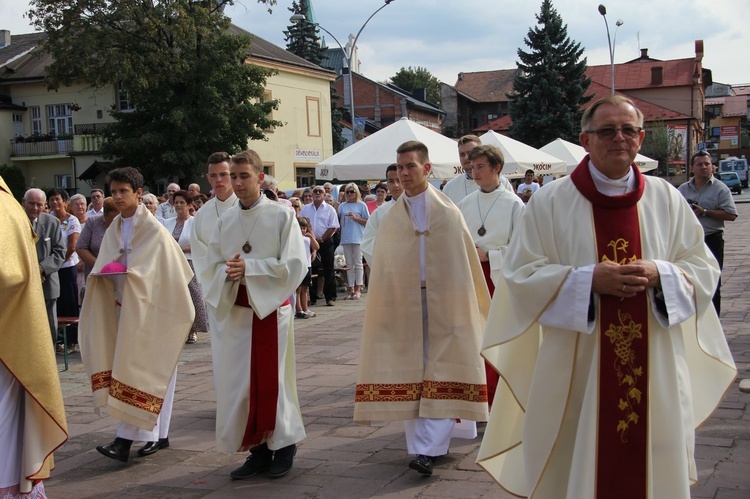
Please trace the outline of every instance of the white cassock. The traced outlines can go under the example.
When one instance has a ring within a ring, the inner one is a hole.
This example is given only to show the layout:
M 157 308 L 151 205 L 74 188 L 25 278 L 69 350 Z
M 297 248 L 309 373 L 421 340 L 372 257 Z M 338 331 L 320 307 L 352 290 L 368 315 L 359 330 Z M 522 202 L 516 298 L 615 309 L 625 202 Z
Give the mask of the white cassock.
M 373 254 L 377 229 L 383 216 L 395 203 L 396 199 L 392 199 L 379 207 L 370 215 L 370 216 L 365 227 L 361 244 L 360 245 L 360 249 L 369 266 L 372 267 L 373 259 L 372 253 Z
M 212 347 L 212 362 L 215 367 L 218 362 L 217 354 L 220 350 L 223 322 L 217 321 L 215 311 L 205 299 L 205 292 L 208 287 L 213 274 L 208 269 L 207 261 L 208 249 L 211 237 L 221 215 L 237 203 L 237 196 L 233 193 L 223 201 L 215 197 L 206 202 L 195 214 L 190 233 L 190 241 L 193 265 L 196 277 L 203 292 Z M 214 379 L 216 392 L 216 380 Z
M 222 337 L 218 345 L 212 343 L 217 404 L 216 428 L 217 450 L 224 452 L 236 452 L 241 447 L 248 420 L 250 401 L 250 363 L 253 322 L 253 316 L 263 319 L 273 312 L 278 310 L 278 393 L 274 433 L 266 440 L 269 449 L 276 450 L 298 442 L 306 438 L 297 395 L 292 309 L 286 302 L 305 277 L 308 269 L 304 243 L 294 212 L 283 205 L 262 197 L 248 210 L 240 209 L 239 203 L 227 210 L 218 221 L 209 244 L 206 271 L 213 276 L 204 286 L 205 299 L 215 312 L 217 321 L 223 322 Z M 226 262 L 238 254 L 245 259 L 245 277 L 239 281 L 226 281 Z M 246 286 L 249 308 L 234 305 L 241 281 Z M 242 248 L 247 243 L 252 247 L 247 254 Z
M 519 197 L 501 183 L 497 189 L 486 193 L 480 190 L 474 191 L 462 200 L 458 204 L 473 240 L 480 248 L 488 253 L 492 280 L 495 285 L 501 277 L 503 263 L 505 254 L 512 235 L 519 225 L 524 204 Z M 479 234 L 481 226 L 486 231 L 483 236 Z
M 456 176 L 446 183 L 442 190 L 443 194 L 447 196 L 457 205 L 464 198 L 473 192 L 479 190 L 479 187 L 474 180 L 470 178 L 464 173 Z M 507 179 L 501 174 L 499 178 L 502 186 L 511 191 L 512 191 L 512 187 Z
M 593 267 L 597 260 L 592 205 L 567 177 L 549 184 L 532 196 L 508 250 L 501 279 L 493 297 L 482 353 L 502 376 L 477 460 L 505 490 L 524 498 L 594 498 L 597 456 L 598 365 L 599 337 L 598 317 L 588 322 Z M 649 290 L 648 330 L 649 372 L 648 498 L 690 498 L 689 484 L 698 480 L 694 457 L 694 430 L 717 406 L 737 372 L 711 301 L 720 270 L 707 249 L 697 220 L 676 189 L 659 179 L 645 176 L 645 191 L 637 205 L 643 258 L 657 263 L 667 315 L 660 313 L 654 304 L 654 290 Z M 598 192 L 609 196 L 624 193 L 623 186 L 591 173 Z

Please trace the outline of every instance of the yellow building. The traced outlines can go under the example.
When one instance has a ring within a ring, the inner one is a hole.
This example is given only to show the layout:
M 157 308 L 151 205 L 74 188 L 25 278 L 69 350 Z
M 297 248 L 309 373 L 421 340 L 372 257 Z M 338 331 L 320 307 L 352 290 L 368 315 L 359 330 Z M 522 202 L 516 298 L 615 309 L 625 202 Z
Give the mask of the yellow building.
M 27 185 L 43 188 L 62 187 L 88 196 L 93 187 L 104 187 L 105 174 L 113 165 L 101 155 L 102 133 L 113 120 L 107 111 L 113 108 L 123 110 L 132 109 L 125 92 L 113 86 L 93 91 L 84 82 L 49 92 L 43 82 L 45 68 L 50 62 L 51 56 L 37 58 L 37 52 L 45 37 L 43 33 L 12 35 L 6 30 L 0 30 L 0 164 L 18 165 L 24 173 Z M 278 179 L 281 190 L 314 183 L 314 164 L 333 154 L 330 115 L 330 82 L 335 79 L 335 73 L 324 69 L 258 37 L 254 37 L 247 62 L 276 70 L 277 74 L 267 79 L 266 98 L 280 100 L 279 110 L 273 111 L 273 118 L 285 124 L 267 132 L 268 141 L 250 141 L 248 147 L 256 150 L 264 161 L 265 170 Z M 233 25 L 232 33 L 253 35 Z M 150 186 L 155 193 L 165 190 L 163 185 Z M 213 151 L 206 151 L 206 158 Z

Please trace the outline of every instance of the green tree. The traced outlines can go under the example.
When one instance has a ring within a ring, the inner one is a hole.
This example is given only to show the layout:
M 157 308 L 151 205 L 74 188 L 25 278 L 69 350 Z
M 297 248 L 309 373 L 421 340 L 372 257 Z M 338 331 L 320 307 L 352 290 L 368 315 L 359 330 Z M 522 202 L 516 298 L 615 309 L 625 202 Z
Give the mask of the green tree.
M 4 164 L 0 166 L 0 177 L 2 177 L 10 189 L 15 198 L 20 201 L 24 196 L 26 188 L 26 181 L 23 172 L 19 167 Z
M 406 91 L 411 92 L 415 89 L 425 88 L 427 92 L 427 101 L 439 105 L 441 104 L 440 81 L 425 68 L 418 66 L 415 68 L 410 67 L 408 68 L 402 67 L 394 76 L 390 78 L 390 83 Z
M 273 71 L 244 63 L 252 40 L 245 34 L 234 34 L 222 8 L 232 0 L 176 0 L 164 1 L 142 0 L 32 0 L 28 15 L 35 27 L 47 33 L 44 49 L 54 57 L 54 61 L 47 69 L 47 85 L 51 90 L 82 80 L 95 89 L 113 85 L 125 91 L 133 110 L 118 110 L 113 105 L 112 116 L 118 120 L 108 132 L 103 152 L 118 163 L 137 166 L 149 181 L 174 175 L 186 179 L 194 179 L 209 153 L 219 150 L 236 151 L 247 148 L 249 140 L 265 140 L 264 130 L 283 124 L 268 118 L 270 112 L 278 106 L 278 101 L 263 101 L 265 83 Z
M 649 124 L 645 138 L 639 153 L 658 161 L 657 174 L 660 176 L 668 176 L 668 162 L 670 155 L 670 148 L 671 142 L 666 124 L 662 121 L 657 121 Z
M 540 13 L 536 17 L 538 26 L 530 28 L 524 42 L 531 51 L 518 50 L 518 72 L 513 81 L 513 93 L 509 95 L 509 111 L 513 123 L 510 134 L 513 138 L 535 147 L 539 147 L 558 138 L 576 142 L 580 133 L 581 106 L 592 98 L 585 96 L 591 81 L 585 74 L 587 66 L 580 43 L 573 42 L 567 35 L 567 27 L 553 6 L 551 0 L 543 0 Z
M 324 63 L 326 50 L 321 44 L 317 26 L 306 18 L 305 19 L 291 24 L 284 33 L 288 51 L 314 64 L 325 66 Z M 343 129 L 341 122 L 345 110 L 338 105 L 340 98 L 332 84 L 330 90 L 330 97 L 333 153 L 343 150 L 346 145 L 346 141 L 342 134 Z M 294 1 L 288 10 L 294 14 L 307 15 L 309 6 L 307 0 Z

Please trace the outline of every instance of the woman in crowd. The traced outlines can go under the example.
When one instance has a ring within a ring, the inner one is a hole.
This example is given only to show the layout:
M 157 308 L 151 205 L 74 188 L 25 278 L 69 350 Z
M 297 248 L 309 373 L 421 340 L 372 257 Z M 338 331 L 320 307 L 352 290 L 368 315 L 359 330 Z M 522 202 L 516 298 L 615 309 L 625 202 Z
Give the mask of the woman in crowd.
M 142 195 L 141 201 L 146 207 L 157 219 L 160 223 L 164 224 L 164 220 L 161 216 L 157 215 L 157 208 L 159 204 L 158 198 L 153 194 L 147 193 Z
M 309 297 L 309 289 L 312 283 L 311 272 L 311 264 L 316 255 L 319 245 L 314 236 L 308 218 L 298 216 L 297 219 L 303 236 L 303 240 L 305 244 L 308 267 L 308 272 L 296 292 L 296 311 L 295 318 L 304 319 L 316 317 L 316 314 L 308 309 Z
M 388 188 L 384 183 L 380 182 L 375 187 L 375 194 L 376 198 L 372 205 L 368 204 L 368 208 L 370 208 L 370 214 L 376 209 L 385 204 L 388 192 Z
M 292 206 L 292 207 L 295 211 L 296 216 L 300 216 L 299 215 L 302 205 L 302 203 L 299 197 L 290 197 L 289 200 Z
M 305 205 L 312 203 L 313 201 L 312 189 L 308 187 L 304 189 L 301 195 L 302 204 Z
M 192 201 L 192 197 L 186 190 L 180 190 L 173 194 L 173 204 L 177 217 L 165 220 L 164 225 L 182 248 L 184 255 L 194 272 L 192 260 L 190 244 L 190 237 L 193 219 L 189 214 L 189 206 Z M 207 332 L 208 328 L 206 311 L 201 289 L 194 275 L 188 286 L 195 309 L 195 317 L 193 325 L 188 336 L 187 343 L 195 343 L 197 339 L 197 332 Z
M 88 208 L 86 197 L 81 194 L 76 194 L 71 196 L 69 202 L 71 213 L 80 221 L 82 232 L 85 227 L 88 217 L 86 213 Z M 80 259 L 77 268 L 77 286 L 79 294 L 79 308 L 82 303 L 85 286 L 84 263 Z
M 208 197 L 204 194 L 199 194 L 194 198 L 193 203 L 196 211 L 197 211 L 208 201 Z
M 60 295 L 57 301 L 57 317 L 79 317 L 79 303 L 77 279 L 77 266 L 80 261 L 75 249 L 81 230 L 80 221 L 68 211 L 67 204 L 69 197 L 68 192 L 61 188 L 52 188 L 47 193 L 48 204 L 52 214 L 60 221 L 63 239 L 67 246 L 65 261 L 58 272 L 60 287 Z M 78 352 L 78 329 L 76 324 L 67 328 L 68 353 Z M 63 345 L 58 345 L 58 352 L 63 353 Z
M 346 262 L 349 269 L 347 273 L 348 295 L 343 299 L 359 299 L 363 282 L 363 265 L 360 247 L 364 231 L 364 227 L 369 217 L 368 207 L 361 201 L 359 188 L 353 183 L 348 183 L 345 188 L 346 201 L 340 204 L 338 209 L 340 221 L 341 239 L 340 243 L 343 248 Z
M 104 211 L 103 215 L 93 216 L 89 218 L 80 235 L 75 249 L 84 265 L 83 271 L 85 278 L 87 278 L 96 261 L 105 232 L 119 212 L 112 198 L 107 196 L 104 201 L 103 207 Z

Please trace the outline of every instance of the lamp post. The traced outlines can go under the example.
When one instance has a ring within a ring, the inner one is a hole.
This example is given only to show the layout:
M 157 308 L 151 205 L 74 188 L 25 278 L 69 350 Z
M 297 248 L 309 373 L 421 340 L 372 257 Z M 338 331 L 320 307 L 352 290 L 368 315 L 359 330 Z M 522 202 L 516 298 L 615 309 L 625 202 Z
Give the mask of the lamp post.
M 597 7 L 604 20 L 608 38 L 610 60 L 611 66 L 611 92 L 613 96 L 615 92 L 615 75 L 614 58 L 616 39 L 617 29 L 624 24 L 624 20 L 618 19 L 616 22 L 616 27 L 614 37 L 610 37 L 610 33 L 606 16 L 606 7 L 602 4 Z
M 370 15 L 360 28 L 355 37 L 348 53 L 339 41 L 333 34 L 318 23 L 310 23 L 331 36 L 341 49 L 343 54 L 344 67 L 341 74 L 348 74 L 348 85 L 350 98 L 349 101 L 349 107 L 352 132 L 352 143 L 357 141 L 354 131 L 355 126 L 354 101 L 353 86 L 352 63 L 354 55 L 354 50 L 359 37 L 363 30 L 372 18 L 385 7 L 395 0 L 385 0 L 383 5 Z M 290 17 L 290 22 L 295 23 L 303 21 L 307 21 L 306 17 L 302 14 L 295 14 Z

